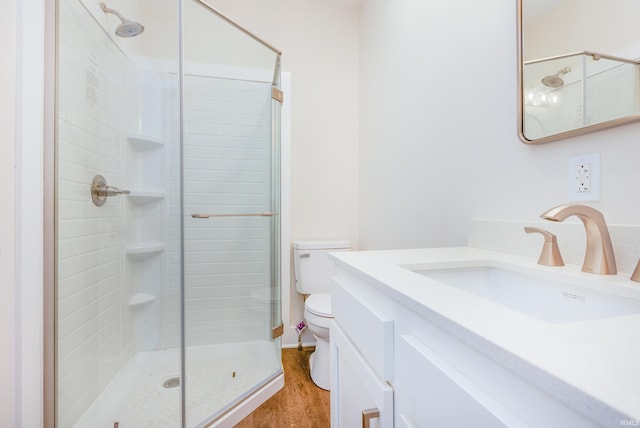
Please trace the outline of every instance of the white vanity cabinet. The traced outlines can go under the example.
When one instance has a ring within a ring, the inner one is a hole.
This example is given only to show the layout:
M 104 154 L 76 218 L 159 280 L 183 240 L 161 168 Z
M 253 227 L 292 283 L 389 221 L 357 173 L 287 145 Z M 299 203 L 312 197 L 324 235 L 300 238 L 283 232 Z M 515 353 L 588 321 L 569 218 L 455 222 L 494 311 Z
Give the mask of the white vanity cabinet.
M 506 367 L 474 346 L 474 336 L 463 329 L 449 328 L 449 321 L 433 311 L 419 307 L 386 291 L 384 283 L 371 281 L 338 266 L 333 282 L 332 297 L 334 319 L 331 332 L 332 366 L 332 392 L 331 397 L 332 427 L 354 428 L 362 426 L 362 411 L 369 408 L 378 408 L 381 417 L 370 426 L 385 427 L 467 427 L 482 428 L 505 427 L 594 427 L 599 426 L 565 403 L 531 383 L 517 371 Z

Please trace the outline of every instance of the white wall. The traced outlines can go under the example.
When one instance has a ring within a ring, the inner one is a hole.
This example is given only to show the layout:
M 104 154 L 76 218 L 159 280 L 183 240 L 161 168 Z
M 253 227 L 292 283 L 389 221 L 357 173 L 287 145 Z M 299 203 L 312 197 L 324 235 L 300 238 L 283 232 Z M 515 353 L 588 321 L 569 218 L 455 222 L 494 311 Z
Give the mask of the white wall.
M 209 2 L 223 13 L 283 52 L 283 70 L 291 73 L 292 90 L 291 171 L 291 240 L 336 238 L 348 239 L 356 246 L 358 241 L 358 146 L 357 114 L 358 110 L 358 8 L 352 5 L 312 0 L 275 0 L 266 2 L 262 0 L 217 0 Z M 294 289 L 288 290 L 291 301 L 291 320 L 293 326 L 303 316 L 303 298 Z
M 632 186 L 640 180 L 640 169 L 635 165 L 640 154 L 639 123 L 539 146 L 528 146 L 519 142 L 516 132 L 516 85 L 515 2 L 505 0 L 440 2 L 366 0 L 361 15 L 360 108 L 360 246 L 365 249 L 462 245 L 466 243 L 470 218 L 538 221 L 538 215 L 549 207 L 567 202 L 568 158 L 575 154 L 601 153 L 601 201 L 589 204 L 602 211 L 610 224 L 637 224 L 640 200 Z
M 469 2 L 427 2 L 404 0 L 391 2 L 373 0 L 362 3 L 360 51 L 360 247 L 366 249 L 436 246 L 465 244 L 466 223 L 473 200 L 482 189 L 480 181 L 490 172 L 489 166 L 477 161 L 487 143 L 509 139 L 517 142 L 515 130 L 515 94 L 512 100 L 501 89 L 515 87 L 515 44 L 515 3 L 495 0 L 476 4 Z
M 0 103 L 0 129 L 4 130 L 0 144 L 0 197 L 3 201 L 4 209 L 0 210 L 0 283 L 5 284 L 0 290 L 0 349 L 6 350 L 0 353 L 0 377 L 3 381 L 0 386 L 0 426 L 15 426 L 15 413 L 16 393 L 15 353 L 10 351 L 16 348 L 15 321 L 15 289 L 12 285 L 15 281 L 15 145 L 15 102 L 16 52 L 16 2 L 5 2 L 5 11 L 0 16 L 0 27 L 4 35 L 0 39 L 0 62 L 10 66 L 0 67 Z
M 43 387 L 42 355 L 43 351 L 42 335 L 43 327 L 42 301 L 43 251 L 43 140 L 44 126 L 43 121 L 44 31 L 44 15 L 45 3 L 41 0 L 14 1 L 9 5 L 8 32 L 3 31 L 3 59 L 8 61 L 8 74 L 3 76 L 2 80 L 10 97 L 5 98 L 3 93 L 2 115 L 8 126 L 2 128 L 2 167 L 8 167 L 9 171 L 3 171 L 2 184 L 2 194 L 8 196 L 8 201 L 3 206 L 2 220 L 9 220 L 4 225 L 12 229 L 5 236 L 2 229 L 2 270 L 8 272 L 9 286 L 0 287 L 0 300 L 11 306 L 7 314 L 11 319 L 2 319 L 2 329 L 8 328 L 0 343 L 9 345 L 0 361 L 1 369 L 4 375 L 5 363 L 10 364 L 11 373 L 6 387 L 10 389 L 12 395 L 6 404 L 8 414 L 0 414 L 2 426 L 6 417 L 16 426 L 37 427 L 42 425 Z M 4 34 L 9 34 L 6 40 Z
M 527 21 L 526 36 L 523 40 L 526 61 L 587 50 L 612 55 L 617 55 L 634 58 L 630 52 L 638 53 L 638 42 L 640 38 L 640 29 L 636 23 L 637 17 L 640 12 L 640 4 L 633 0 L 618 0 L 608 4 L 604 4 L 597 0 L 564 0 L 548 13 Z M 629 48 L 635 48 L 628 52 L 623 52 Z M 523 9 L 526 17 L 528 9 Z

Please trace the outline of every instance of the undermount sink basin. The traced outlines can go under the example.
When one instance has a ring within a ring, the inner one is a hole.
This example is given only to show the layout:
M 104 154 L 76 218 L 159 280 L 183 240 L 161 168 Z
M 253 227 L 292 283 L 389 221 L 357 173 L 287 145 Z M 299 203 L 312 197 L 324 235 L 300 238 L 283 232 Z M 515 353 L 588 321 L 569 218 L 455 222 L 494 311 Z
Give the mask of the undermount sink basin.
M 612 294 L 602 293 L 563 282 L 494 266 L 475 266 L 455 268 L 411 270 L 419 274 L 460 290 L 547 322 L 566 323 L 635 314 L 640 314 L 640 301 Z

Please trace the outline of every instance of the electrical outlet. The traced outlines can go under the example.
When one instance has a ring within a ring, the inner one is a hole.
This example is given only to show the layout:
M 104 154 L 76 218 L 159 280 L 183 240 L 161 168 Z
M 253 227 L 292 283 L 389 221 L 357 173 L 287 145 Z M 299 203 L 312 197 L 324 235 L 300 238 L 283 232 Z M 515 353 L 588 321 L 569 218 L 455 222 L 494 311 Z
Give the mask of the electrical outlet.
M 591 167 L 589 163 L 582 163 L 577 166 L 577 170 L 575 182 L 576 192 L 580 193 L 587 192 L 591 192 Z
M 568 167 L 569 201 L 598 201 L 600 198 L 600 153 L 575 156 L 570 158 Z

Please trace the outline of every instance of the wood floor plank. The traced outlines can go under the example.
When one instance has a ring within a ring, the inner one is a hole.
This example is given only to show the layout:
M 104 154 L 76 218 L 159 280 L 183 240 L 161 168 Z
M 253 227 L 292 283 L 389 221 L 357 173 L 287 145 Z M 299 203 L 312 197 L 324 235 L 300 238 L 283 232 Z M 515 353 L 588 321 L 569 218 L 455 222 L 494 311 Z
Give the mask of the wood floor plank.
M 256 410 L 234 427 L 237 428 L 325 428 L 330 427 L 330 393 L 316 386 L 311 379 L 309 373 L 309 357 L 314 348 L 306 348 L 300 351 L 295 348 L 283 349 L 282 355 L 285 380 L 285 386 L 277 393 Z

